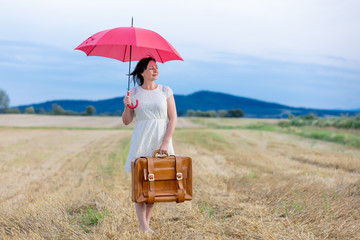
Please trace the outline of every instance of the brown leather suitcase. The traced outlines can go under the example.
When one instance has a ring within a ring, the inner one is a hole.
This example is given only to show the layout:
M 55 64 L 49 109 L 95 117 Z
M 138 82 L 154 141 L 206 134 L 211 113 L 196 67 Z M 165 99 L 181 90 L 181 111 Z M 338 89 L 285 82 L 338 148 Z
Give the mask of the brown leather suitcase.
M 178 203 L 187 200 L 192 200 L 192 160 L 190 157 L 173 155 L 169 156 L 157 156 L 158 150 L 154 153 L 154 157 L 143 157 L 133 160 L 131 164 L 132 180 L 132 201 L 139 203 L 169 202 L 174 201 Z

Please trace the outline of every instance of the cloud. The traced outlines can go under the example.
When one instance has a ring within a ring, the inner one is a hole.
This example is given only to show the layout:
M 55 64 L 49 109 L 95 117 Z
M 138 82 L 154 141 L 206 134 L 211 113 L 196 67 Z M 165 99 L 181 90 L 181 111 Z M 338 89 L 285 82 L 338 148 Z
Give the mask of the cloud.
M 302 0 L 286 1 L 276 0 L 272 1 L 232 0 L 216 1 L 210 0 L 186 1 L 117 1 L 113 0 L 93 1 L 48 1 L 44 0 L 22 1 L 4 2 L 0 11 L 0 21 L 10 23 L 2 27 L 1 36 L 11 40 L 26 41 L 44 43 L 66 48 L 73 48 L 95 32 L 120 26 L 130 26 L 131 16 L 135 17 L 135 26 L 148 28 L 158 32 L 170 41 L 181 54 L 186 52 L 188 59 L 195 60 L 202 56 L 204 61 L 208 56 L 198 52 L 224 52 L 230 54 L 241 54 L 260 58 L 289 61 L 336 65 L 344 67 L 359 68 L 360 48 L 358 44 L 360 40 L 360 33 L 357 29 L 360 18 L 358 11 L 360 7 L 360 2 L 355 0 L 339 1 L 318 1 Z M 342 57 L 347 62 L 339 61 Z M 188 50 L 196 48 L 200 51 Z M 327 56 L 334 56 L 331 60 Z

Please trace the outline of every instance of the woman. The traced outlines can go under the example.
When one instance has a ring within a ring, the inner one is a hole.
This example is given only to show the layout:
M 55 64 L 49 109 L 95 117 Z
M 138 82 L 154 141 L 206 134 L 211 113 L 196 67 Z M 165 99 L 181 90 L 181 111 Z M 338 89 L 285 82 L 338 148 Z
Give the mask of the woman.
M 177 119 L 176 106 L 172 91 L 169 87 L 160 85 L 155 83 L 158 77 L 159 73 L 158 67 L 154 58 L 149 57 L 140 60 L 132 73 L 133 79 L 139 86 L 130 90 L 130 96 L 126 96 L 123 101 L 125 105 L 125 109 L 122 116 L 123 123 L 127 125 L 132 122 L 135 116 L 136 121 L 133 132 L 131 142 L 130 149 L 125 168 L 125 171 L 131 172 L 131 161 L 137 158 L 145 156 L 153 156 L 155 150 L 159 148 L 161 154 L 175 155 L 172 143 L 172 135 L 175 129 Z M 135 203 L 135 207 L 141 230 L 145 232 L 155 232 L 149 226 L 149 224 L 154 204 L 139 203 Z M 139 100 L 139 104 L 137 108 L 131 110 L 127 105 L 137 100 Z

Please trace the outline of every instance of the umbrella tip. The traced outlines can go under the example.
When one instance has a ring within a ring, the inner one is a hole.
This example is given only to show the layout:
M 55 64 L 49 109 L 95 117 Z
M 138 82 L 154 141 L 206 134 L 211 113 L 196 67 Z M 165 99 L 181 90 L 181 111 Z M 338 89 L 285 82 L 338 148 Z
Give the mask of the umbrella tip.
M 133 27 L 133 16 L 131 22 L 131 27 Z

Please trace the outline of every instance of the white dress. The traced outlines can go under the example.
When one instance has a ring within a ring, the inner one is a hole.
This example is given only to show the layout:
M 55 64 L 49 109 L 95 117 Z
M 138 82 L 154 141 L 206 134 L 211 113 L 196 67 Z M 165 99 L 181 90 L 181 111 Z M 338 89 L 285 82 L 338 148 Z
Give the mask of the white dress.
M 174 94 L 170 88 L 166 86 L 158 85 L 156 89 L 152 90 L 146 90 L 139 86 L 130 90 L 132 103 L 135 104 L 137 98 L 139 102 L 138 107 L 134 109 L 135 113 L 135 124 L 132 135 L 130 148 L 125 168 L 126 173 L 131 171 L 131 161 L 137 158 L 153 156 L 155 150 L 159 149 L 166 132 L 168 123 L 167 104 L 167 99 Z M 168 155 L 175 155 L 172 143 L 170 139 L 168 150 Z

